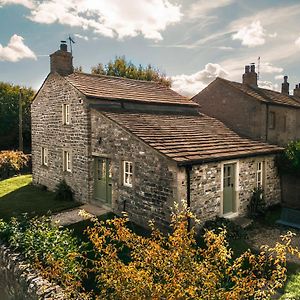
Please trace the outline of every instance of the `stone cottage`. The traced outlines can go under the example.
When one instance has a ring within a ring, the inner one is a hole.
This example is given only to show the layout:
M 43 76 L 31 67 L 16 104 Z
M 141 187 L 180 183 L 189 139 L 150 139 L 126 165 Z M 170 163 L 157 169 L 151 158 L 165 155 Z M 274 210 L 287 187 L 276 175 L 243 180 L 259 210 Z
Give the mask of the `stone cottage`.
M 108 208 L 117 214 L 125 210 L 132 220 L 143 226 L 147 226 L 149 219 L 153 220 L 162 227 L 168 226 L 170 211 L 175 201 L 185 199 L 190 207 L 203 221 L 219 215 L 231 217 L 244 214 L 254 186 L 263 186 L 268 204 L 274 204 L 280 201 L 280 186 L 274 162 L 275 154 L 281 151 L 280 147 L 240 137 L 221 122 L 198 111 L 198 105 L 159 83 L 106 76 L 102 76 L 73 72 L 72 55 L 67 50 L 67 46 L 63 43 L 60 49 L 50 56 L 51 62 L 51 71 L 38 92 L 32 104 L 32 140 L 33 180 L 35 184 L 42 184 L 53 190 L 60 181 L 64 179 L 72 189 L 77 200 L 94 203 Z
M 282 92 L 278 92 L 258 87 L 257 82 L 257 76 L 254 63 L 250 66 L 246 66 L 242 83 L 230 81 L 220 78 L 216 79 L 203 90 L 191 99 L 199 104 L 202 112 L 220 120 L 230 128 L 242 135 L 250 138 L 284 146 L 291 140 L 300 139 L 300 84 L 295 87 L 293 95 L 289 95 L 289 85 L 287 76 L 285 76 L 282 85 Z

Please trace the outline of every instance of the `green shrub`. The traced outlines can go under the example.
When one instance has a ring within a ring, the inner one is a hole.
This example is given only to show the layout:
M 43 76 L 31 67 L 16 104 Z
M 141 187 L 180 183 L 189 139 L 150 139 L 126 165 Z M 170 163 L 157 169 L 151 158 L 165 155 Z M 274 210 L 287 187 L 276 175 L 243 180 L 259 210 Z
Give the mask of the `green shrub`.
M 5 179 L 21 173 L 27 166 L 28 168 L 29 160 L 29 155 L 27 155 L 20 151 L 0 151 L 0 179 Z
M 263 189 L 261 187 L 257 187 L 255 188 L 254 188 L 248 207 L 248 215 L 251 217 L 258 217 L 264 215 L 266 211 L 266 206 Z
M 64 181 L 66 180 L 62 180 L 57 186 L 55 190 L 55 199 L 58 200 L 68 201 L 72 201 L 74 200 L 72 188 L 71 190 L 70 186 Z
M 290 142 L 284 152 L 277 157 L 277 166 L 281 174 L 289 174 L 297 176 L 300 176 L 300 141 L 292 141 L 294 142 Z
M 227 233 L 226 234 L 227 238 L 232 240 L 239 239 L 243 239 L 247 237 L 247 233 L 246 232 L 242 227 L 228 219 L 220 217 L 217 217 L 213 220 L 209 220 L 205 222 L 200 232 L 200 236 L 202 236 L 206 230 L 212 230 L 217 234 L 219 234 L 225 228 Z
M 300 299 L 300 273 L 297 274 L 292 276 L 288 282 L 285 288 L 285 292 L 283 296 L 279 299 L 285 300 Z
M 41 270 L 43 275 L 49 279 L 65 287 L 75 286 L 79 286 L 78 283 L 82 280 L 83 266 L 80 256 L 82 245 L 80 245 L 77 239 L 73 237 L 71 230 L 62 228 L 52 223 L 50 217 L 37 217 L 30 219 L 24 214 L 20 219 L 13 218 L 8 222 L 0 221 L 0 239 L 8 243 L 10 246 L 23 254 L 25 258 L 37 268 Z

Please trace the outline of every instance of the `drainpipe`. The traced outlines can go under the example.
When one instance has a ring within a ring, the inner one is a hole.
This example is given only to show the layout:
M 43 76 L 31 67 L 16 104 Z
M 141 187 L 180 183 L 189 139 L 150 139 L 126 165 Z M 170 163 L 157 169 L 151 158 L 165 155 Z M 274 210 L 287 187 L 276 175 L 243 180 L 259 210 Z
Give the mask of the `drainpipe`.
M 266 125 L 265 138 L 266 142 L 268 142 L 268 138 L 269 122 L 269 105 L 270 104 L 266 103 Z
M 190 208 L 191 206 L 191 202 L 190 185 L 191 177 L 190 173 L 192 169 L 192 167 L 191 165 L 187 165 L 185 168 L 186 172 L 187 194 L 187 207 Z M 188 219 L 188 231 L 190 231 L 191 227 L 191 221 L 189 217 Z

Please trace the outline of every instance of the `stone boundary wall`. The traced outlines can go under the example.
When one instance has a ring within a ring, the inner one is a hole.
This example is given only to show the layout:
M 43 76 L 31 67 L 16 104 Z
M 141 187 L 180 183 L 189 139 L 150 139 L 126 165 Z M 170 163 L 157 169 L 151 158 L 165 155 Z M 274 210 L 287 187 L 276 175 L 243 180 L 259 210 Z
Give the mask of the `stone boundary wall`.
M 292 175 L 283 174 L 285 175 L 282 175 L 282 203 L 284 207 L 300 210 L 300 178 Z
M 67 299 L 64 294 L 63 290 L 60 286 L 53 284 L 41 277 L 37 270 L 34 270 L 21 254 L 13 251 L 7 246 L 0 241 L 0 298 L 6 300 L 12 299 L 17 300 L 38 300 L 36 299 L 58 300 Z M 7 295 L 6 297 L 2 294 L 4 291 Z

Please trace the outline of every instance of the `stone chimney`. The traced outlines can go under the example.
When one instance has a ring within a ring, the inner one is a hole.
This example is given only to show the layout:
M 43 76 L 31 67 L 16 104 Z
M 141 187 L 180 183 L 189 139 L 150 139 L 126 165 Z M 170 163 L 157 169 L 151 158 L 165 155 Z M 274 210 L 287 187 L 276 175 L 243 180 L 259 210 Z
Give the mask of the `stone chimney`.
M 245 66 L 245 73 L 243 75 L 243 84 L 246 84 L 255 87 L 257 87 L 257 73 L 255 71 L 255 64 L 251 64 L 250 66 L 248 65 Z
M 294 96 L 299 97 L 300 97 L 300 83 L 298 84 L 297 84 L 294 90 Z
M 281 93 L 284 94 L 289 95 L 289 84 L 287 80 L 288 80 L 288 76 L 284 76 L 284 83 L 283 81 L 282 86 Z
M 64 76 L 71 74 L 74 71 L 73 66 L 73 59 L 72 54 L 68 51 L 66 41 L 61 41 L 60 49 L 50 55 L 50 72 L 56 72 L 61 75 Z

